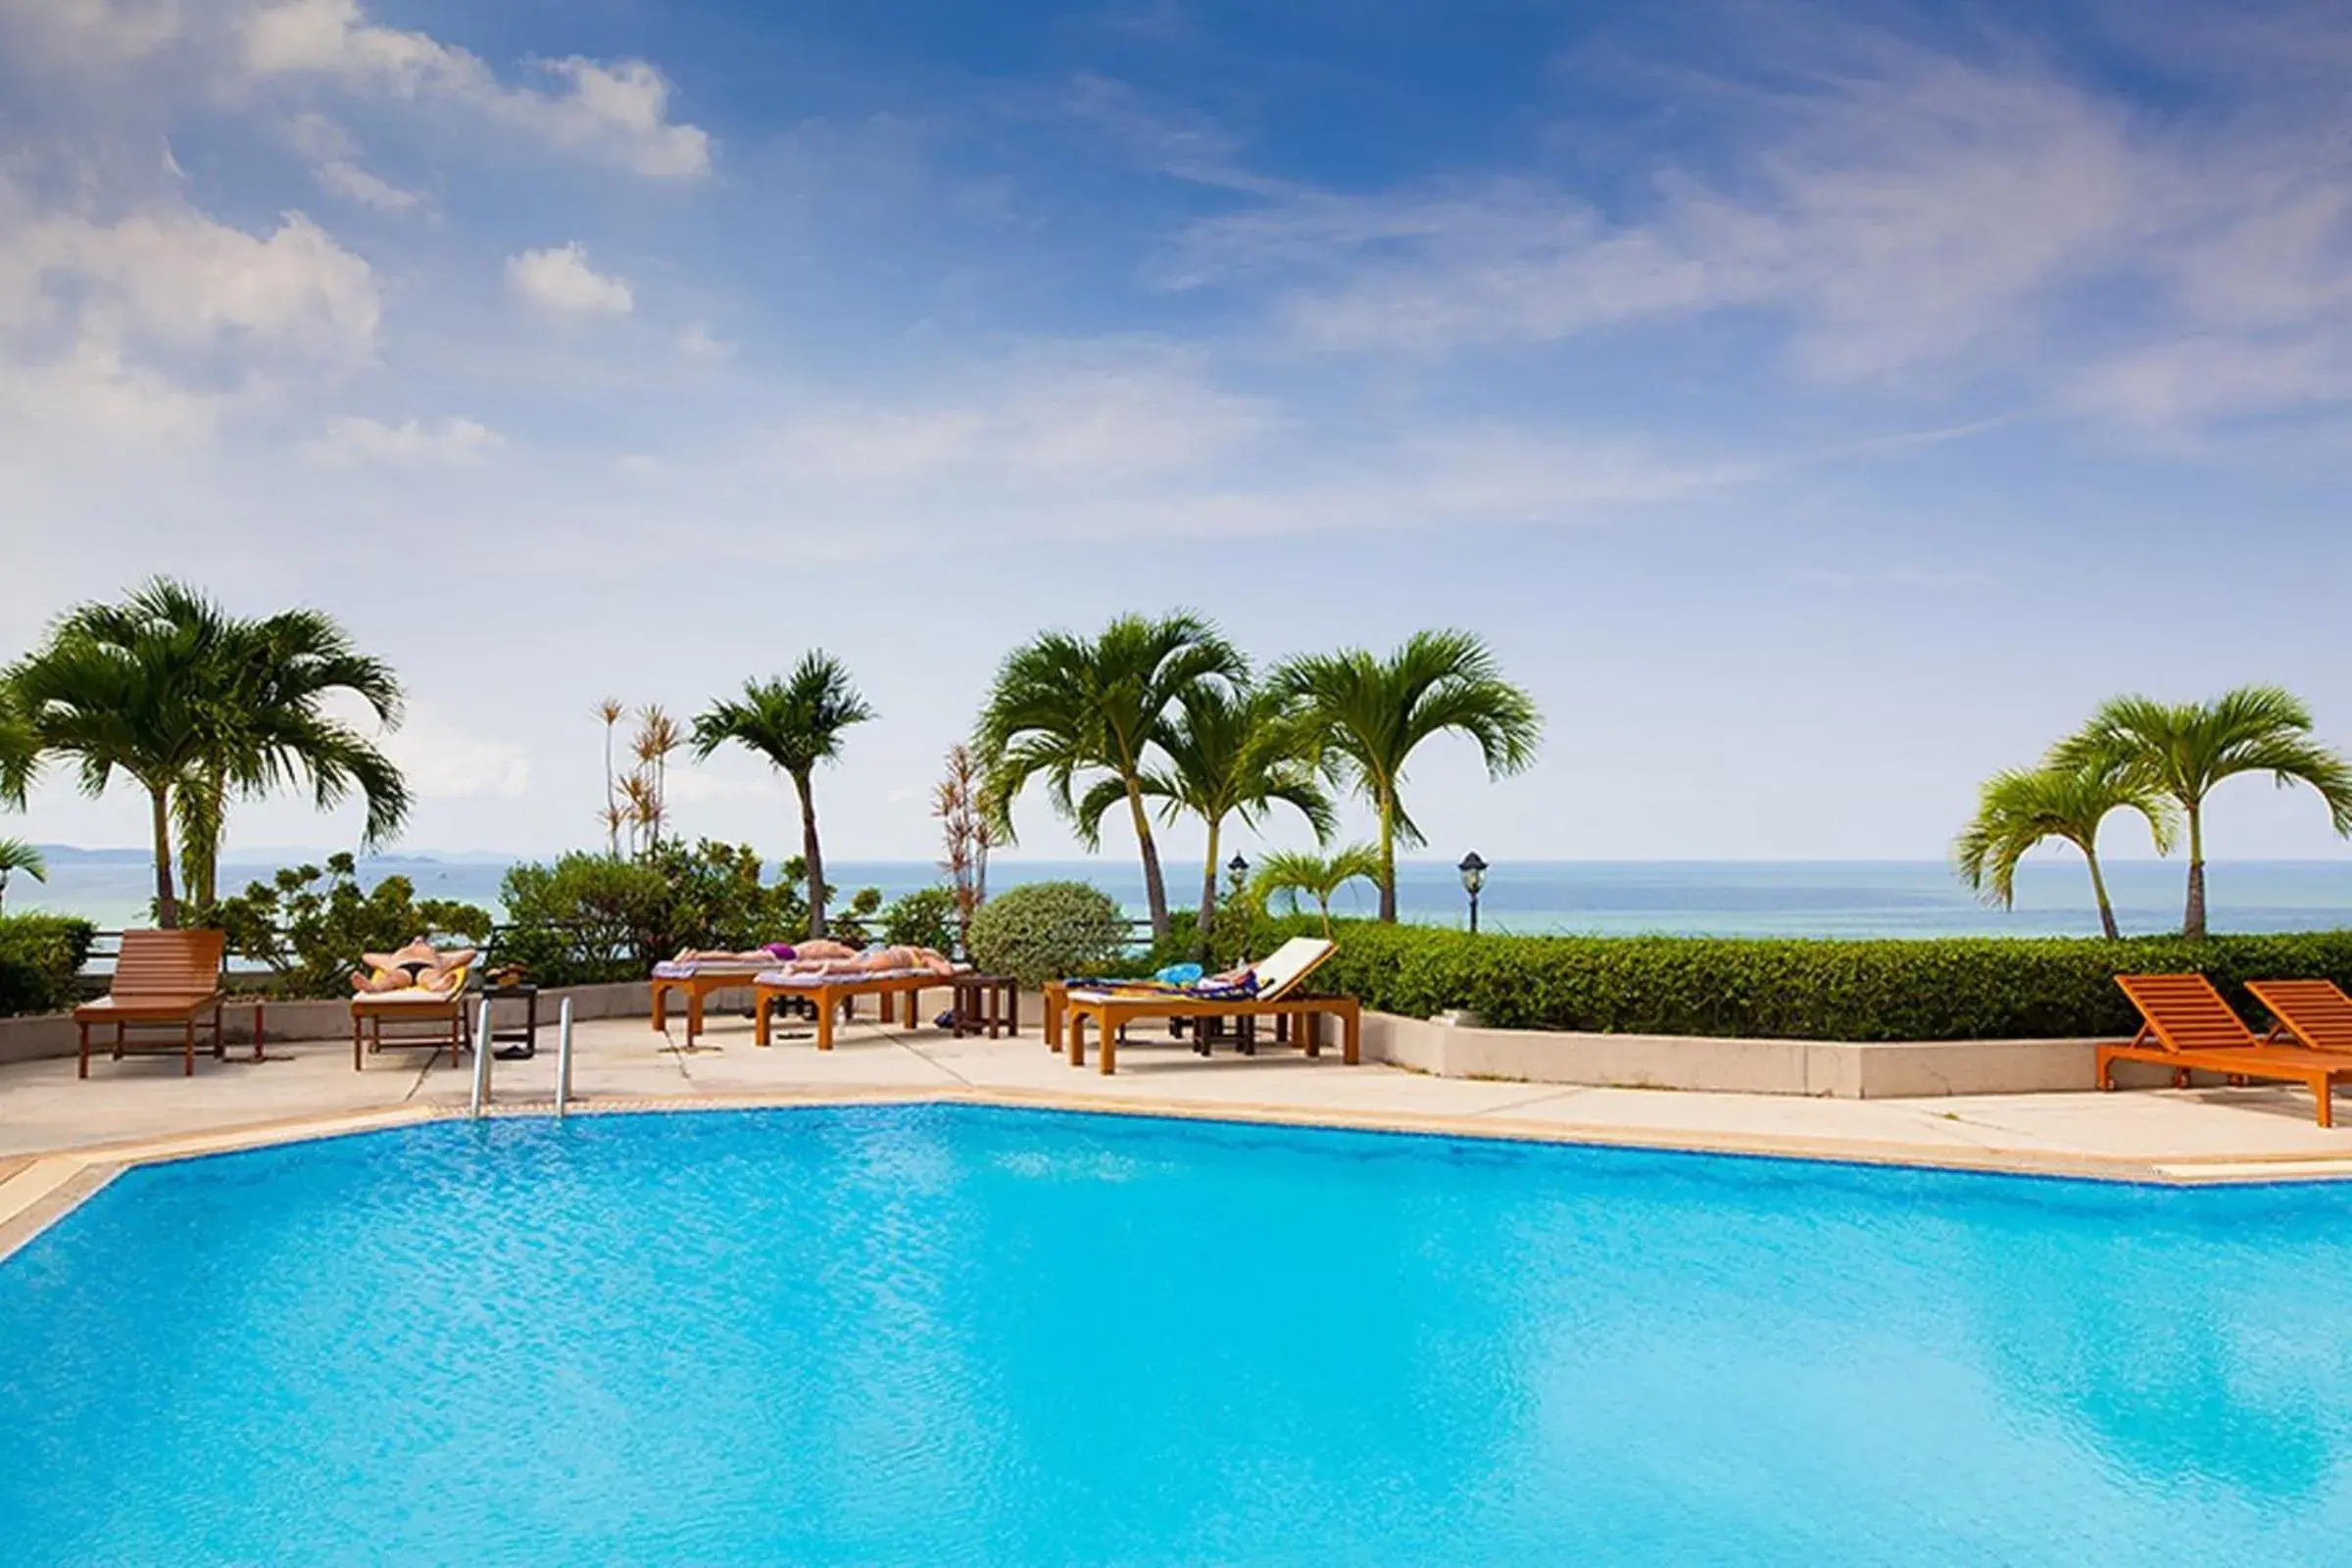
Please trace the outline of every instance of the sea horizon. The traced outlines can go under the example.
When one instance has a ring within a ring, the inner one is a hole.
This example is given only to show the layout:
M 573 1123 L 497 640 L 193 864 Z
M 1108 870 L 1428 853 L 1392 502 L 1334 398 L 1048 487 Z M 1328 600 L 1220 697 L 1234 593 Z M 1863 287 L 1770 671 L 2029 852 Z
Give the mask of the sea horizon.
M 2014 910 L 1981 904 L 1945 862 L 1932 859 L 1683 860 L 1534 859 L 1494 863 L 1481 898 L 1480 926 L 1489 932 L 1872 938 L 2093 936 L 2099 931 L 2082 863 L 2052 858 L 2020 866 Z M 2352 860 L 2229 860 L 2208 865 L 2209 903 L 2215 931 L 2267 932 L 2352 927 Z M 8 887 L 7 909 L 77 915 L 109 929 L 143 923 L 150 911 L 152 861 L 146 850 L 42 846 L 51 862 L 46 885 L 20 874 Z M 474 903 L 500 914 L 499 886 L 508 865 L 537 858 L 478 852 L 404 851 L 359 858 L 360 881 L 369 888 L 392 874 L 408 877 L 417 897 Z M 2132 859 L 2105 865 L 2125 934 L 2162 934 L 2179 929 L 2186 872 L 2180 860 Z M 1077 879 L 1101 888 L 1138 918 L 1147 910 L 1139 862 L 1105 855 L 1090 858 L 1000 858 L 991 863 L 992 891 L 1040 880 Z M 1467 901 L 1450 860 L 1408 858 L 1398 863 L 1399 914 L 1414 923 L 1458 927 L 1467 924 Z M 827 869 L 843 900 L 869 886 L 891 899 L 943 880 L 935 862 L 915 859 L 836 859 Z M 269 849 L 237 853 L 221 864 L 222 887 L 238 891 L 289 864 L 323 863 L 330 851 Z M 1166 870 L 1171 905 L 1188 908 L 1197 902 L 1200 868 L 1179 861 Z M 1335 900 L 1334 914 L 1367 917 L 1377 909 L 1370 885 L 1356 883 Z

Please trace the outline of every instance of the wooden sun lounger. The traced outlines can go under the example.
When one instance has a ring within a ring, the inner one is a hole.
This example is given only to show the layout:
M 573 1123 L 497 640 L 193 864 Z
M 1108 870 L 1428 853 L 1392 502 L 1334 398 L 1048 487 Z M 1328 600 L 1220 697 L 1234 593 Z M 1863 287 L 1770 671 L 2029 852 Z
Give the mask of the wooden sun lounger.
M 453 1069 L 460 1064 L 462 1051 L 472 1049 L 470 1012 L 464 972 L 445 995 L 413 990 L 355 994 L 351 1001 L 353 1060 L 354 1071 L 364 1070 L 365 1054 L 391 1049 L 428 1048 L 435 1054 L 446 1045 Z M 441 1027 L 434 1034 L 383 1036 L 383 1023 L 434 1023 Z
M 89 1076 L 91 1024 L 113 1024 L 112 1057 L 119 1060 L 126 1054 L 183 1054 L 184 1076 L 194 1075 L 197 1021 L 210 1010 L 213 1054 L 217 1060 L 224 1055 L 220 979 L 225 955 L 225 934 L 218 930 L 143 930 L 123 932 L 108 995 L 74 1009 L 78 1037 L 78 1078 Z M 180 1029 L 180 1038 L 169 1044 L 137 1044 L 126 1039 L 126 1029 L 175 1026 Z M 261 1009 L 257 1004 L 255 1035 L 257 1053 L 261 1038 Z
M 669 998 L 673 992 L 684 997 L 687 1008 L 686 1043 L 691 1049 L 703 1026 L 707 999 L 716 991 L 753 989 L 757 975 L 775 966 L 774 958 L 763 962 L 699 967 L 691 975 L 651 976 L 651 1026 L 655 1032 L 665 1032 Z
M 1047 1034 L 1073 1067 L 1084 1065 L 1086 1029 L 1091 1020 L 1099 1036 L 1099 1071 L 1104 1076 L 1115 1074 L 1119 1032 L 1129 1023 L 1145 1018 L 1228 1019 L 1272 1019 L 1287 1024 L 1292 1038 L 1310 1057 L 1320 1054 L 1320 1019 L 1336 1015 L 1343 1024 L 1343 1061 L 1352 1065 L 1360 1060 L 1361 1006 L 1355 998 L 1307 994 L 1301 989 L 1305 979 L 1337 950 L 1331 942 L 1300 938 L 1251 967 L 1281 972 L 1279 983 L 1253 997 L 1223 999 L 1193 996 L 1173 991 L 1092 990 L 1065 984 L 1046 988 Z
M 802 984 L 763 983 L 754 985 L 756 1044 L 762 1048 L 771 1044 L 770 1012 L 775 1001 L 788 998 L 808 1002 L 815 1007 L 815 1044 L 818 1051 L 832 1050 L 836 1015 L 848 1017 L 859 996 L 879 997 L 879 1022 L 895 1022 L 895 999 L 905 996 L 909 1027 L 920 1019 L 919 995 L 922 991 L 953 988 L 956 976 L 926 971 L 874 976 L 846 975 L 818 977 Z
M 2147 1062 L 2172 1068 L 2174 1087 L 2187 1087 L 2191 1070 L 2221 1074 L 2236 1085 L 2252 1080 L 2302 1083 L 2314 1096 L 2318 1126 L 2332 1127 L 2331 1090 L 2338 1079 L 2352 1080 L 2352 1054 L 2271 1043 L 2254 1035 L 2203 974 L 2117 976 L 2117 982 L 2142 1015 L 2142 1028 L 2131 1043 L 2099 1045 L 2096 1054 L 2097 1081 L 2102 1090 L 2112 1090 L 2112 1065 L 2119 1060 Z
M 2268 980 L 2249 983 L 2247 989 L 2275 1020 L 2266 1043 L 2291 1045 L 2315 1051 L 2352 1055 L 2352 1000 L 2334 982 L 2326 980 Z

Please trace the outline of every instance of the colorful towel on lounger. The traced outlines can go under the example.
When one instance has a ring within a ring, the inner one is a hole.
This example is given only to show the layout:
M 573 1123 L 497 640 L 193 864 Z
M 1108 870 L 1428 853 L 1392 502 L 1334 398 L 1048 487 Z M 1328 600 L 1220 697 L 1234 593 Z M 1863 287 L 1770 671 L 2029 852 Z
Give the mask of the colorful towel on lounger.
M 1141 979 L 1075 979 L 1064 982 L 1071 993 L 1142 997 L 1172 997 L 1212 1001 L 1239 1001 L 1254 999 L 1260 988 L 1254 973 L 1245 972 L 1237 976 L 1210 976 L 1189 983 L 1177 983 L 1156 978 Z
M 657 979 L 689 979 L 705 974 L 740 974 L 748 979 L 756 976 L 762 964 L 771 963 L 769 959 L 728 962 L 711 960 L 681 961 L 677 960 L 662 960 L 654 964 L 652 974 Z
M 926 968 L 901 968 L 875 971 L 852 971 L 821 973 L 799 973 L 778 969 L 763 971 L 754 977 L 754 983 L 760 986 L 792 988 L 815 988 L 821 986 L 847 986 L 871 981 L 895 980 L 920 976 L 932 978 L 945 987 L 951 978 Z

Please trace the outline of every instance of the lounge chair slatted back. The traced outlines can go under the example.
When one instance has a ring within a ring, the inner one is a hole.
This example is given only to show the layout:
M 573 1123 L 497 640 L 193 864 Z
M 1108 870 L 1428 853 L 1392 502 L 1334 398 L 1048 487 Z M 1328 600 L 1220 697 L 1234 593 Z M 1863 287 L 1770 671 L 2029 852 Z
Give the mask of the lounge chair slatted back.
M 208 997 L 217 992 L 225 953 L 225 934 L 218 930 L 139 930 L 123 932 L 109 994 L 119 1002 Z
M 2165 1049 L 2178 1052 L 2245 1050 L 2262 1045 L 2203 974 L 2121 975 L 2116 982 L 2142 1014 L 2146 1029 Z
M 2249 983 L 2248 990 L 2285 1032 L 2304 1047 L 2323 1052 L 2352 1053 L 2352 1000 L 2334 982 L 2324 980 L 2268 980 Z
M 1257 1001 L 1275 1001 L 1295 990 L 1336 952 L 1336 943 L 1325 939 L 1299 937 L 1291 939 L 1267 957 L 1250 966 L 1258 982 Z

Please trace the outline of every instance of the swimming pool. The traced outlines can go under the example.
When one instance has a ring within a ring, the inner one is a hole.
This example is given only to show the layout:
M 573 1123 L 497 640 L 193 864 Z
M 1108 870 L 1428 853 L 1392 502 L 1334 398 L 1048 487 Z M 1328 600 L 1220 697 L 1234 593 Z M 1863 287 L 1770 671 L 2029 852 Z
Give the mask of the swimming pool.
M 956 1106 L 904 1106 L 449 1123 L 132 1170 L 0 1266 L 0 1536 L 9 1561 L 1639 1563 L 2340 1563 L 2352 1522 L 2352 1189 L 2307 1187 L 2193 1191 Z

